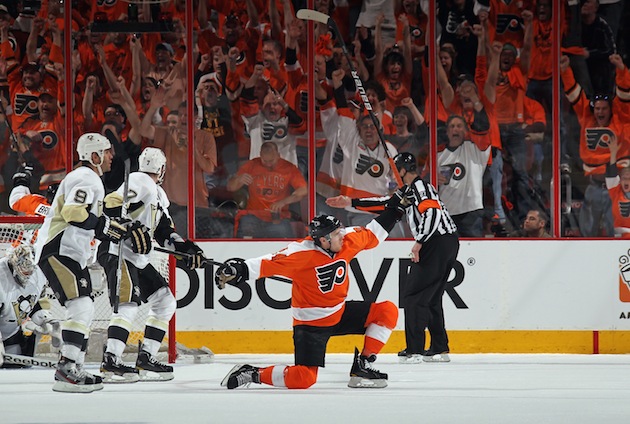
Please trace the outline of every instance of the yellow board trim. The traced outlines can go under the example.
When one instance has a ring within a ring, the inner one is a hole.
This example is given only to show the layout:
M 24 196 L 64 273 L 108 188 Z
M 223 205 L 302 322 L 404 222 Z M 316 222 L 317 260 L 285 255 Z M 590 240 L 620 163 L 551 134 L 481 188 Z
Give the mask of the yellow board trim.
M 598 349 L 600 354 L 630 354 L 630 331 L 603 331 L 594 336 L 594 331 L 448 331 L 451 353 L 547 353 L 590 354 L 594 353 L 594 340 L 598 338 Z M 254 353 L 269 354 L 288 354 L 293 353 L 292 331 L 203 331 L 187 332 L 179 331 L 176 336 L 178 342 L 190 348 L 208 347 L 216 354 Z M 338 336 L 330 339 L 327 349 L 327 353 L 347 353 L 353 351 L 354 346 L 362 347 L 364 336 Z M 395 353 L 405 347 L 404 331 L 394 331 L 381 353 Z

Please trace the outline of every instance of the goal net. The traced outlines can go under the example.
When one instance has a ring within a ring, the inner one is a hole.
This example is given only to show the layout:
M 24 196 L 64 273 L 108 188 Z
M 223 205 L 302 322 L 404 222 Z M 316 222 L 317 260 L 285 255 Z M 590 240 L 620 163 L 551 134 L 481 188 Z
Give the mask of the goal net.
M 90 273 L 93 285 L 92 297 L 94 301 L 95 311 L 93 321 L 91 325 L 86 362 L 91 363 L 98 363 L 102 361 L 103 350 L 107 340 L 107 330 L 112 313 L 104 271 L 98 265 L 90 268 Z M 35 243 L 38 231 L 44 220 L 38 217 L 2 217 L 0 224 L 0 257 L 4 257 L 14 246 L 20 243 Z M 139 344 L 143 338 L 145 324 L 149 311 L 148 304 L 142 304 L 132 325 L 123 360 L 131 362 L 135 362 Z M 175 261 L 168 254 L 152 251 L 151 256 L 151 263 L 169 283 L 171 289 L 175 294 Z M 175 336 L 175 316 L 169 325 L 168 332 L 162 343 L 158 357 L 162 361 L 174 362 L 177 355 Z M 51 289 L 47 286 L 44 295 L 50 302 L 50 310 L 54 318 L 62 320 L 66 319 L 66 311 L 57 300 Z M 38 342 L 35 352 L 36 356 L 57 357 L 58 351 L 51 345 L 49 336 L 43 336 Z

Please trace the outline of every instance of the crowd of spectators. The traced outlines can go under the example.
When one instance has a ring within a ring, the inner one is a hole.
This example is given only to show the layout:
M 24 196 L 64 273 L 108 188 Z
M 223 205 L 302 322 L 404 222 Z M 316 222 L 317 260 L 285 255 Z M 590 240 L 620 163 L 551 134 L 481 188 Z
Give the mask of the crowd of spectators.
M 387 159 L 401 152 L 413 153 L 424 178 L 431 178 L 430 143 L 437 144 L 438 185 L 441 197 L 453 214 L 464 237 L 520 236 L 533 210 L 551 233 L 553 160 L 558 161 L 572 198 L 570 212 L 562 216 L 561 236 L 612 237 L 621 232 L 619 204 L 609 195 L 605 177 L 610 167 L 610 139 L 615 139 L 615 163 L 622 180 L 630 160 L 630 131 L 624 129 L 630 115 L 630 75 L 626 66 L 629 31 L 619 24 L 630 12 L 625 0 L 561 0 L 562 37 L 560 122 L 553 122 L 552 47 L 555 21 L 552 0 L 437 0 L 437 40 L 427 39 L 429 0 L 314 0 L 314 8 L 334 18 L 350 54 L 346 56 L 339 41 L 326 25 L 314 23 L 314 39 L 309 46 L 306 23 L 295 16 L 306 0 L 200 0 L 193 3 L 192 28 L 186 28 L 186 0 L 72 1 L 71 29 L 65 28 L 65 6 L 61 0 L 0 1 L 0 122 L 1 212 L 12 213 L 6 203 L 13 173 L 26 162 L 34 170 L 34 191 L 60 181 L 71 166 L 67 145 L 89 130 L 99 132 L 111 139 L 116 155 L 106 187 L 110 191 L 121 185 L 123 160 L 131 159 L 133 171 L 142 147 L 155 146 L 165 151 L 168 167 L 163 185 L 171 201 L 170 211 L 179 232 L 186 235 L 190 207 L 194 207 L 194 236 L 200 238 L 292 238 L 304 235 L 309 199 L 314 198 L 317 213 L 332 213 L 349 225 L 363 225 L 373 217 L 369 211 L 328 209 L 325 199 L 341 194 L 351 197 L 388 196 L 396 187 L 396 179 Z M 315 96 L 314 152 L 309 150 L 308 118 L 310 95 Z M 309 91 L 307 71 L 310 54 L 314 59 L 315 92 Z M 429 67 L 436 67 L 436 86 L 429 86 Z M 309 196 L 306 181 L 315 178 L 317 192 Z M 351 69 L 360 76 L 365 92 L 359 93 Z M 369 100 L 376 121 L 367 113 L 361 93 Z M 430 96 L 437 96 L 437 112 L 429 110 Z M 429 140 L 429 126 L 437 126 L 437 140 Z M 168 30 L 151 28 L 149 24 L 169 24 Z M 70 35 L 72 52 L 63 54 Z M 308 176 L 311 160 L 316 174 Z M 561 157 L 552 156 L 558 144 Z

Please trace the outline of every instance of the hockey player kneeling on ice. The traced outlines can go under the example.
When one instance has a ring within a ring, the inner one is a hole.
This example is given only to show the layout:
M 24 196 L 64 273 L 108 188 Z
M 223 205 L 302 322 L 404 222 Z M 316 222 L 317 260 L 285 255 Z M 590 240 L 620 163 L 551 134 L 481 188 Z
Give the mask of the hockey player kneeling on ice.
M 127 212 L 130 219 L 135 221 L 130 230 L 132 236 L 123 242 L 122 280 L 117 282 L 118 246 L 102 242 L 98 252 L 98 260 L 106 272 L 111 300 L 116 292 L 116 283 L 120 284 L 120 301 L 117 313 L 113 313 L 108 330 L 108 340 L 101 367 L 105 383 L 126 383 L 147 380 L 173 380 L 173 368 L 158 361 L 156 356 L 176 307 L 176 301 L 166 281 L 149 261 L 152 248 L 152 238 L 163 247 L 173 251 L 189 253 L 187 264 L 190 269 L 198 268 L 205 260 L 203 253 L 195 243 L 184 239 L 175 232 L 168 210 L 169 202 L 165 192 L 160 186 L 163 180 L 166 168 L 166 157 L 160 149 L 149 147 L 144 149 L 139 158 L 139 171 L 129 174 L 129 192 Z M 150 311 L 135 367 L 125 365 L 121 360 L 133 322 L 141 302 L 149 303 Z M 105 213 L 119 217 L 122 212 L 124 185 L 105 197 Z
M 288 388 L 307 388 L 316 383 L 319 366 L 324 368 L 326 345 L 331 336 L 351 334 L 365 334 L 364 345 L 361 353 L 356 347 L 348 386 L 354 388 L 382 388 L 387 386 L 387 375 L 373 368 L 372 364 L 389 338 L 398 318 L 398 308 L 393 302 L 346 301 L 349 289 L 348 264 L 361 251 L 374 248 L 386 238 L 408 205 L 405 200 L 406 187 L 396 192 L 382 213 L 364 227 L 354 227 L 342 228 L 340 221 L 333 216 L 319 215 L 310 222 L 310 237 L 292 243 L 277 253 L 243 261 L 230 261 L 216 270 L 215 281 L 219 288 L 225 287 L 226 283 L 241 284 L 245 281 L 278 275 L 292 279 L 291 307 L 293 318 L 293 334 L 295 354 L 295 366 L 272 366 L 260 368 L 249 365 L 236 365 L 226 376 L 220 384 L 225 387 L 232 389 L 252 383 L 259 383 Z
M 46 279 L 40 269 L 36 266 L 33 247 L 27 244 L 19 244 L 0 260 L 0 367 L 20 367 L 9 362 L 4 363 L 4 353 L 19 355 L 33 356 L 38 336 L 47 334 L 51 335 L 55 348 L 60 346 L 60 330 L 58 320 L 54 320 L 47 309 L 48 303 L 41 295 L 45 289 Z

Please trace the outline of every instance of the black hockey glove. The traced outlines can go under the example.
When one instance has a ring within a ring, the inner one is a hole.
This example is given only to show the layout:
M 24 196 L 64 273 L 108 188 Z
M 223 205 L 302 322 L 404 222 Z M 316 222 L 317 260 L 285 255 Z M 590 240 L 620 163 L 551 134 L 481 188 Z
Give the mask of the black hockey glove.
M 124 238 L 129 238 L 131 242 L 132 251 L 136 253 L 142 254 L 146 254 L 150 253 L 152 245 L 151 242 L 151 235 L 149 229 L 144 225 L 138 221 L 135 221 L 128 229 L 127 234 Z
M 203 267 L 207 264 L 207 259 L 204 254 L 201 248 L 193 242 L 189 240 L 182 242 L 175 242 L 174 244 L 176 251 L 190 254 L 191 256 L 184 257 L 182 258 L 185 263 L 186 267 L 192 270 Z
M 21 186 L 30 187 L 31 180 L 33 169 L 33 167 L 29 165 L 25 165 L 18 170 L 12 177 L 14 187 Z
M 115 217 L 109 217 L 103 214 L 99 218 L 95 230 L 95 237 L 102 241 L 109 241 L 117 243 L 127 235 L 127 224 L 131 221 L 125 218 Z
M 409 186 L 405 185 L 394 192 L 391 197 L 386 204 L 386 209 L 395 209 L 401 216 L 405 214 L 406 210 L 411 204 L 407 193 L 411 191 Z
M 238 285 L 247 280 L 249 276 L 247 265 L 240 259 L 230 259 L 217 269 L 215 273 L 215 284 L 219 289 L 223 289 L 227 283 L 233 282 Z

